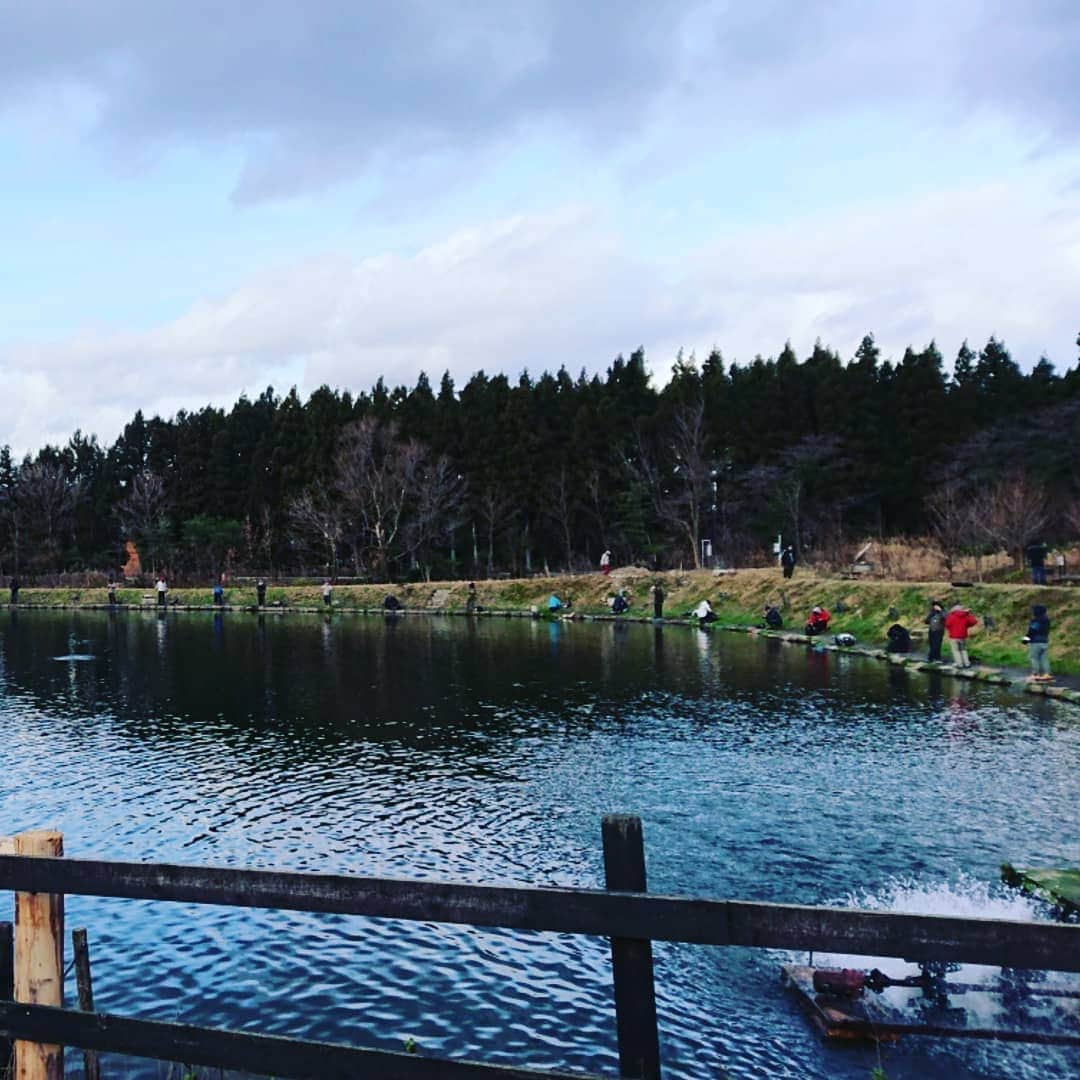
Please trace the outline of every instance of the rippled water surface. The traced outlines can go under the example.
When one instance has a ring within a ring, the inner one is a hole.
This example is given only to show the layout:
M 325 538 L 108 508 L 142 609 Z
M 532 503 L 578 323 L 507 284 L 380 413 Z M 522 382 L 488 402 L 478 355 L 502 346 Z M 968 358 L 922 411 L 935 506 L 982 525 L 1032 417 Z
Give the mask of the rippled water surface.
M 635 813 L 644 819 L 650 888 L 662 892 L 806 903 L 854 903 L 1025 918 L 1040 914 L 996 887 L 999 862 L 1058 864 L 1080 861 L 1077 826 L 1080 714 L 1069 706 L 735 635 L 636 625 L 284 616 L 11 612 L 0 618 L 0 833 L 45 826 L 62 829 L 69 855 L 496 882 L 601 886 L 599 822 L 608 811 Z M 609 951 L 604 940 L 324 916 L 71 898 L 67 921 L 89 927 L 99 1008 L 120 1012 L 400 1049 L 407 1033 L 428 1053 L 550 1067 L 616 1072 Z M 872 1050 L 825 1048 L 778 984 L 776 954 L 661 944 L 655 948 L 663 1051 L 668 1077 L 866 1077 L 878 1058 Z M 1069 1050 L 909 1039 L 884 1053 L 889 1077 L 1044 1077 L 1079 1071 L 1080 1061 Z

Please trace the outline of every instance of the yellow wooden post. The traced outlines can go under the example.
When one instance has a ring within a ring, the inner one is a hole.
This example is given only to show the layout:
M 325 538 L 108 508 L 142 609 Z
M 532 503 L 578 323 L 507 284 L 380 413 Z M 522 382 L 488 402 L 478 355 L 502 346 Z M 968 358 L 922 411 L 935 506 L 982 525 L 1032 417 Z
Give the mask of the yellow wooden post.
M 59 1007 L 63 1006 L 63 895 L 16 892 L 15 905 L 15 1001 Z M 15 1080 L 63 1080 L 63 1046 L 17 1040 L 15 1046 Z M 58 857 L 63 856 L 63 837 L 58 831 L 35 830 L 14 836 L 15 855 Z

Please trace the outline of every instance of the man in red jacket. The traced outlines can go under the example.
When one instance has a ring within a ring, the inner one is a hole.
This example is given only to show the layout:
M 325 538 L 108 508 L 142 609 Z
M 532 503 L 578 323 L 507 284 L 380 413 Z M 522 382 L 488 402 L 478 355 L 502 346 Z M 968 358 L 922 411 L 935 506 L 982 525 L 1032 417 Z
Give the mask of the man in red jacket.
M 945 620 L 945 628 L 954 659 L 955 666 L 962 668 L 968 668 L 972 666 L 966 644 L 969 629 L 977 624 L 978 620 L 966 609 L 959 605 L 955 605 L 947 614 Z
M 823 634 L 827 631 L 830 619 L 830 614 L 827 609 L 820 606 L 815 606 L 809 615 L 805 629 L 805 633 L 810 636 Z

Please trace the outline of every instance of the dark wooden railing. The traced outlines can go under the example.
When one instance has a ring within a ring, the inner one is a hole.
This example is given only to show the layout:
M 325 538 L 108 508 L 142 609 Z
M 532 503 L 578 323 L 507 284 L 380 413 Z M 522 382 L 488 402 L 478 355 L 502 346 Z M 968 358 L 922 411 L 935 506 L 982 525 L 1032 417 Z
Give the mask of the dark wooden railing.
M 305 911 L 600 936 L 611 939 L 620 1076 L 658 1078 L 661 1070 L 650 942 L 667 941 L 719 946 L 744 946 L 973 963 L 1019 968 L 1080 972 L 1080 926 L 922 915 L 647 894 L 642 829 L 638 818 L 611 815 L 602 821 L 606 890 L 484 885 L 142 863 L 0 855 L 0 890 L 38 894 L 79 895 Z M 450 1060 L 69 1010 L 0 1000 L 0 1033 L 8 1038 L 272 1074 L 277 1077 L 482 1078 L 548 1078 L 572 1074 Z

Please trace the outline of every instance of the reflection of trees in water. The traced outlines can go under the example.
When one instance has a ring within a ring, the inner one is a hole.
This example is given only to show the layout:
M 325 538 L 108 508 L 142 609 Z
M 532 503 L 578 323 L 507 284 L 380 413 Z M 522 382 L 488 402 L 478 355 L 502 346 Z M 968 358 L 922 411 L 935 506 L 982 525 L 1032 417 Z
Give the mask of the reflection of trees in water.
M 329 748 L 358 742 L 465 755 L 485 740 L 529 738 L 549 733 L 582 736 L 606 724 L 636 722 L 670 710 L 673 700 L 679 715 L 717 719 L 743 707 L 753 709 L 761 726 L 789 723 L 810 708 L 807 692 L 865 701 L 883 700 L 900 708 L 925 698 L 929 683 L 884 664 L 833 662 L 832 654 L 786 646 L 777 641 L 672 626 L 407 616 L 385 619 L 335 613 L 332 617 L 239 613 L 12 612 L 0 648 L 8 687 L 31 696 L 40 708 L 89 724 L 111 722 L 132 739 L 173 740 L 211 728 L 223 747 L 252 752 L 251 733 L 285 735 L 289 753 L 301 760 L 321 755 Z M 64 668 L 51 658 L 68 652 L 71 636 L 90 641 L 79 649 L 96 655 L 94 662 Z M 1052 706 L 1041 699 L 1030 706 L 1052 717 Z
M 451 747 L 476 736 L 534 734 L 556 724 L 562 730 L 582 729 L 633 713 L 644 695 L 657 689 L 656 640 L 664 637 L 646 626 L 423 618 L 369 619 L 353 615 L 311 619 L 295 616 L 162 613 L 152 612 L 46 613 L 11 620 L 2 648 L 11 681 L 49 710 L 57 704 L 57 669 L 52 657 L 67 652 L 71 628 L 76 624 L 97 659 L 73 674 L 63 694 L 64 716 L 94 723 L 108 713 L 133 738 L 171 739 L 210 723 L 226 744 L 235 735 L 261 729 L 303 733 L 296 745 L 388 740 L 410 747 Z M 666 677 L 685 692 L 695 693 L 700 683 L 691 664 L 670 664 Z M 691 636 L 675 631 L 667 654 L 691 654 Z

